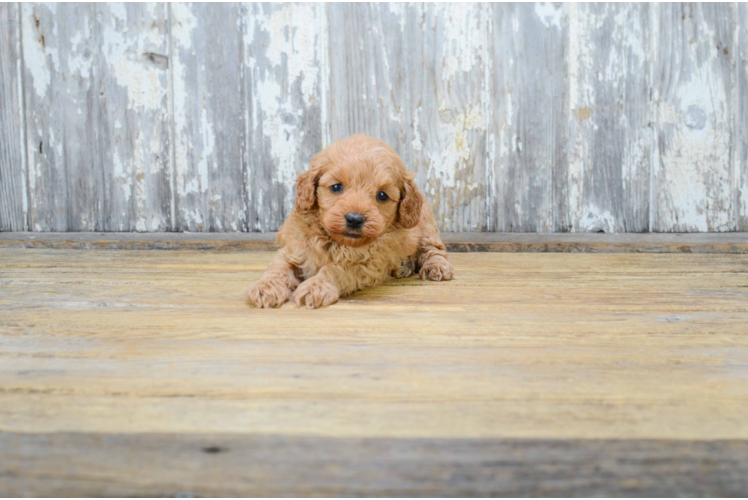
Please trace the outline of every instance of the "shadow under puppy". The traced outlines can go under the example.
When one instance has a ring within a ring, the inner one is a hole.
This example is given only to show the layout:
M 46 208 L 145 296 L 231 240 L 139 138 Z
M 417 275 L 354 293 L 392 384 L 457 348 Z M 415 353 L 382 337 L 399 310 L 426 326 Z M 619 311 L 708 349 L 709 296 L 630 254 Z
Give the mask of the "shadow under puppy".
M 289 299 L 299 306 L 316 308 L 333 304 L 340 297 L 380 283 L 390 274 L 401 279 L 418 271 L 421 278 L 435 281 L 448 280 L 453 277 L 453 267 L 449 262 L 429 205 L 421 194 L 398 154 L 384 142 L 364 135 L 354 135 L 342 141 L 337 141 L 312 158 L 309 169 L 297 178 L 297 195 L 294 209 L 278 232 L 277 241 L 281 248 L 261 278 L 249 287 L 246 293 L 247 301 L 260 308 L 279 307 Z

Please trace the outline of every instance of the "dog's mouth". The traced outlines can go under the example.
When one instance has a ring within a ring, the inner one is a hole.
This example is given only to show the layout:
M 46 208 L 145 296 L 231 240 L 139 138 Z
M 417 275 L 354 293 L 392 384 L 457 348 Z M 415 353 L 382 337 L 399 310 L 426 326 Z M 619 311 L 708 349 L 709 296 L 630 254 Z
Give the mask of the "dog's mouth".
M 368 244 L 375 240 L 378 236 L 365 228 L 358 229 L 347 227 L 336 227 L 330 228 L 324 227 L 325 230 L 330 238 L 343 245 L 351 247 L 360 247 Z

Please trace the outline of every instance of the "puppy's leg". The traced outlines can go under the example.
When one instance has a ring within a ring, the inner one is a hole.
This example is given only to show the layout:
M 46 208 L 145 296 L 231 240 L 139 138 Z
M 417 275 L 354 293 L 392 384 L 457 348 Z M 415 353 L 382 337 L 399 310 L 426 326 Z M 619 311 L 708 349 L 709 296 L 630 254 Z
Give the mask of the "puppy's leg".
M 446 249 L 441 241 L 430 243 L 426 242 L 423 246 L 419 248 L 418 260 L 420 267 L 419 277 L 423 280 L 430 280 L 434 281 L 451 280 L 454 274 L 454 269 L 451 263 L 448 262 Z
M 434 281 L 451 280 L 454 274 L 454 267 L 448 262 L 446 248 L 440 238 L 438 229 L 429 211 L 421 220 L 421 225 L 422 233 L 418 243 L 417 262 L 420 269 L 419 275 L 422 280 L 430 280 Z
M 261 278 L 247 289 L 246 294 L 247 301 L 259 308 L 272 308 L 279 307 L 289 299 L 292 293 L 299 284 L 299 279 L 296 277 L 294 268 L 286 259 L 281 250 L 273 259 Z
M 349 287 L 345 279 L 345 271 L 334 266 L 323 266 L 315 276 L 306 280 L 300 284 L 294 293 L 292 299 L 298 308 L 304 306 L 311 308 L 317 308 L 330 305 L 337 302 L 342 293 L 350 293 Z

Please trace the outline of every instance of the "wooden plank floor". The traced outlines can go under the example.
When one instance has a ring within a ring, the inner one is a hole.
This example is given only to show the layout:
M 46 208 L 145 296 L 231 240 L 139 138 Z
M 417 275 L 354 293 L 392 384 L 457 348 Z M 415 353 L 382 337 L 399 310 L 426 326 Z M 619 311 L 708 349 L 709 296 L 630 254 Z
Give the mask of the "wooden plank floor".
M 744 495 L 748 489 L 748 255 L 501 253 L 452 254 L 457 279 L 447 283 L 397 280 L 357 294 L 323 310 L 255 310 L 242 303 L 242 291 L 267 265 L 273 252 L 66 250 L 0 248 L 0 495 L 526 495 L 676 495 Z

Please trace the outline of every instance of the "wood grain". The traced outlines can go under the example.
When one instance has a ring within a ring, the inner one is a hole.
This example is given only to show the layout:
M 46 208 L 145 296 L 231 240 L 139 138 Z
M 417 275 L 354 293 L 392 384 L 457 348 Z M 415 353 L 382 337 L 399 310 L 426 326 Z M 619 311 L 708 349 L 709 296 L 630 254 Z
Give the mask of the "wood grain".
M 416 181 L 432 203 L 437 221 L 443 230 L 484 230 L 486 209 L 484 185 L 486 156 L 485 142 L 489 91 L 485 61 L 488 49 L 488 6 L 480 4 L 382 5 L 366 4 L 330 4 L 331 100 L 332 140 L 360 132 L 384 138 L 401 154 L 409 169 L 416 172 Z
M 570 145 L 567 184 L 568 214 L 562 219 L 570 230 L 586 232 L 640 232 L 649 230 L 649 200 L 653 110 L 651 99 L 652 73 L 651 6 L 646 4 L 580 4 L 568 6 L 571 12 L 569 51 L 568 55 L 570 78 Z M 553 123 L 558 127 L 564 121 L 557 117 Z M 540 108 L 536 115 L 542 116 Z
M 22 21 L 27 145 L 28 149 L 29 207 L 29 227 L 36 231 L 101 230 L 104 186 L 99 164 L 96 112 L 97 102 L 99 98 L 94 71 L 99 47 L 92 33 L 96 26 L 95 6 L 54 5 L 22 4 Z
M 79 8 L 31 3 L 3 6 L 7 16 L 20 9 L 21 27 L 4 26 L 3 95 L 11 104 L 3 107 L 0 132 L 11 149 L 3 155 L 0 226 L 3 230 L 60 231 L 181 231 L 219 232 L 276 231 L 293 205 L 294 179 L 315 153 L 331 141 L 359 131 L 383 138 L 400 153 L 433 207 L 440 229 L 448 231 L 576 232 L 688 232 L 748 230 L 748 148 L 745 137 L 747 84 L 745 7 L 736 3 L 647 5 L 438 4 L 134 5 L 115 3 Z
M 735 179 L 737 183 L 736 195 L 737 225 L 739 231 L 748 229 L 748 5 L 741 2 L 738 6 L 739 17 L 738 22 L 738 37 L 740 44 L 736 57 L 737 61 L 737 84 L 735 89 L 737 101 L 735 108 L 736 115 L 736 125 L 737 150 L 735 168 Z
M 102 220 L 98 223 L 102 231 L 164 231 L 173 227 L 171 219 L 171 176 L 169 95 L 168 74 L 169 69 L 168 12 L 166 4 L 104 4 L 96 5 L 96 37 L 102 45 L 97 51 L 99 55 L 96 68 L 98 91 L 96 102 L 96 117 L 100 156 L 97 161 L 103 177 L 104 197 Z
M 166 10 L 163 5 L 142 6 L 117 4 L 93 5 L 84 7 L 25 4 L 23 8 L 25 78 L 28 83 L 25 88 L 30 169 L 29 175 L 31 228 L 37 231 L 63 230 L 78 231 L 162 231 L 171 227 L 171 195 L 167 69 L 168 65 Z
M 27 213 L 28 204 L 26 186 L 26 172 L 24 152 L 24 131 L 21 87 L 20 28 L 20 8 L 18 3 L 2 3 L 0 7 L 0 231 L 20 231 L 27 230 Z
M 603 496 L 626 497 L 741 497 L 748 487 L 748 444 L 744 441 L 586 440 L 486 439 L 472 440 L 356 438 L 230 434 L 34 434 L 0 433 L 0 494 L 13 497 L 54 496 L 244 497 L 388 497 L 392 496 L 487 497 L 588 497 Z
M 245 186 L 247 201 L 247 219 L 243 230 L 258 231 L 276 231 L 294 206 L 296 174 L 306 170 L 312 156 L 329 143 L 327 128 L 326 81 L 329 77 L 327 20 L 325 7 L 320 4 L 250 4 L 244 13 L 243 41 L 244 47 L 243 90 L 249 113 L 244 141 Z
M 412 90 L 420 99 L 420 94 L 408 84 L 423 81 L 428 71 L 421 59 L 425 56 L 414 47 L 423 37 L 422 19 L 416 5 L 335 3 L 328 6 L 329 26 L 338 28 L 329 30 L 330 70 L 330 120 L 332 139 L 337 140 L 356 133 L 367 133 L 380 138 L 397 150 L 410 169 L 415 169 L 412 143 L 421 131 L 413 120 Z
M 492 22 L 488 66 L 491 84 L 487 146 L 488 164 L 485 181 L 487 208 L 487 231 L 514 231 L 547 232 L 569 230 L 566 215 L 567 181 L 565 177 L 568 166 L 567 124 L 570 114 L 567 110 L 569 77 L 566 67 L 567 48 L 565 42 L 569 35 L 568 5 L 493 4 L 491 8 Z
M 736 79 L 735 65 L 737 5 L 733 3 L 685 4 L 661 4 L 656 6 L 657 13 L 655 52 L 658 56 L 655 71 L 655 85 L 657 149 L 653 165 L 654 176 L 653 231 L 735 231 L 733 177 L 733 164 L 736 144 L 733 116 Z
M 238 231 L 246 223 L 245 195 L 242 159 L 242 145 L 246 116 L 246 105 L 242 99 L 242 7 L 237 4 L 199 4 L 174 3 L 170 5 L 172 30 L 173 90 L 175 153 L 175 186 L 176 230 L 203 231 Z
M 625 233 L 613 234 L 591 233 L 440 233 L 449 252 L 534 252 L 593 253 L 687 253 L 748 254 L 748 233 Z M 91 232 L 69 233 L 7 233 L 0 233 L 0 248 L 12 248 L 80 250 L 102 249 L 111 250 L 197 250 L 230 251 L 276 250 L 275 233 L 95 233 Z
M 748 439 L 744 418 L 748 403 L 745 373 L 748 357 L 745 255 L 513 254 L 453 254 L 458 279 L 447 284 L 397 279 L 347 298 L 320 312 L 290 307 L 269 311 L 250 309 L 241 298 L 244 287 L 262 273 L 272 252 L 245 253 L 86 251 L 2 249 L 0 253 L 0 357 L 0 430 L 11 432 L 101 432 L 105 433 L 222 432 L 353 437 L 448 438 L 679 439 Z
M 289 307 L 271 311 L 248 308 L 240 296 L 245 285 L 259 276 L 272 257 L 272 252 L 197 252 L 1 249 L 0 254 L 0 493 L 7 495 L 176 495 L 482 495 L 509 492 L 519 495 L 734 495 L 745 490 L 748 395 L 748 310 L 746 299 L 748 255 L 510 254 L 452 254 L 457 279 L 446 284 L 397 279 L 354 295 L 329 308 L 313 311 Z

